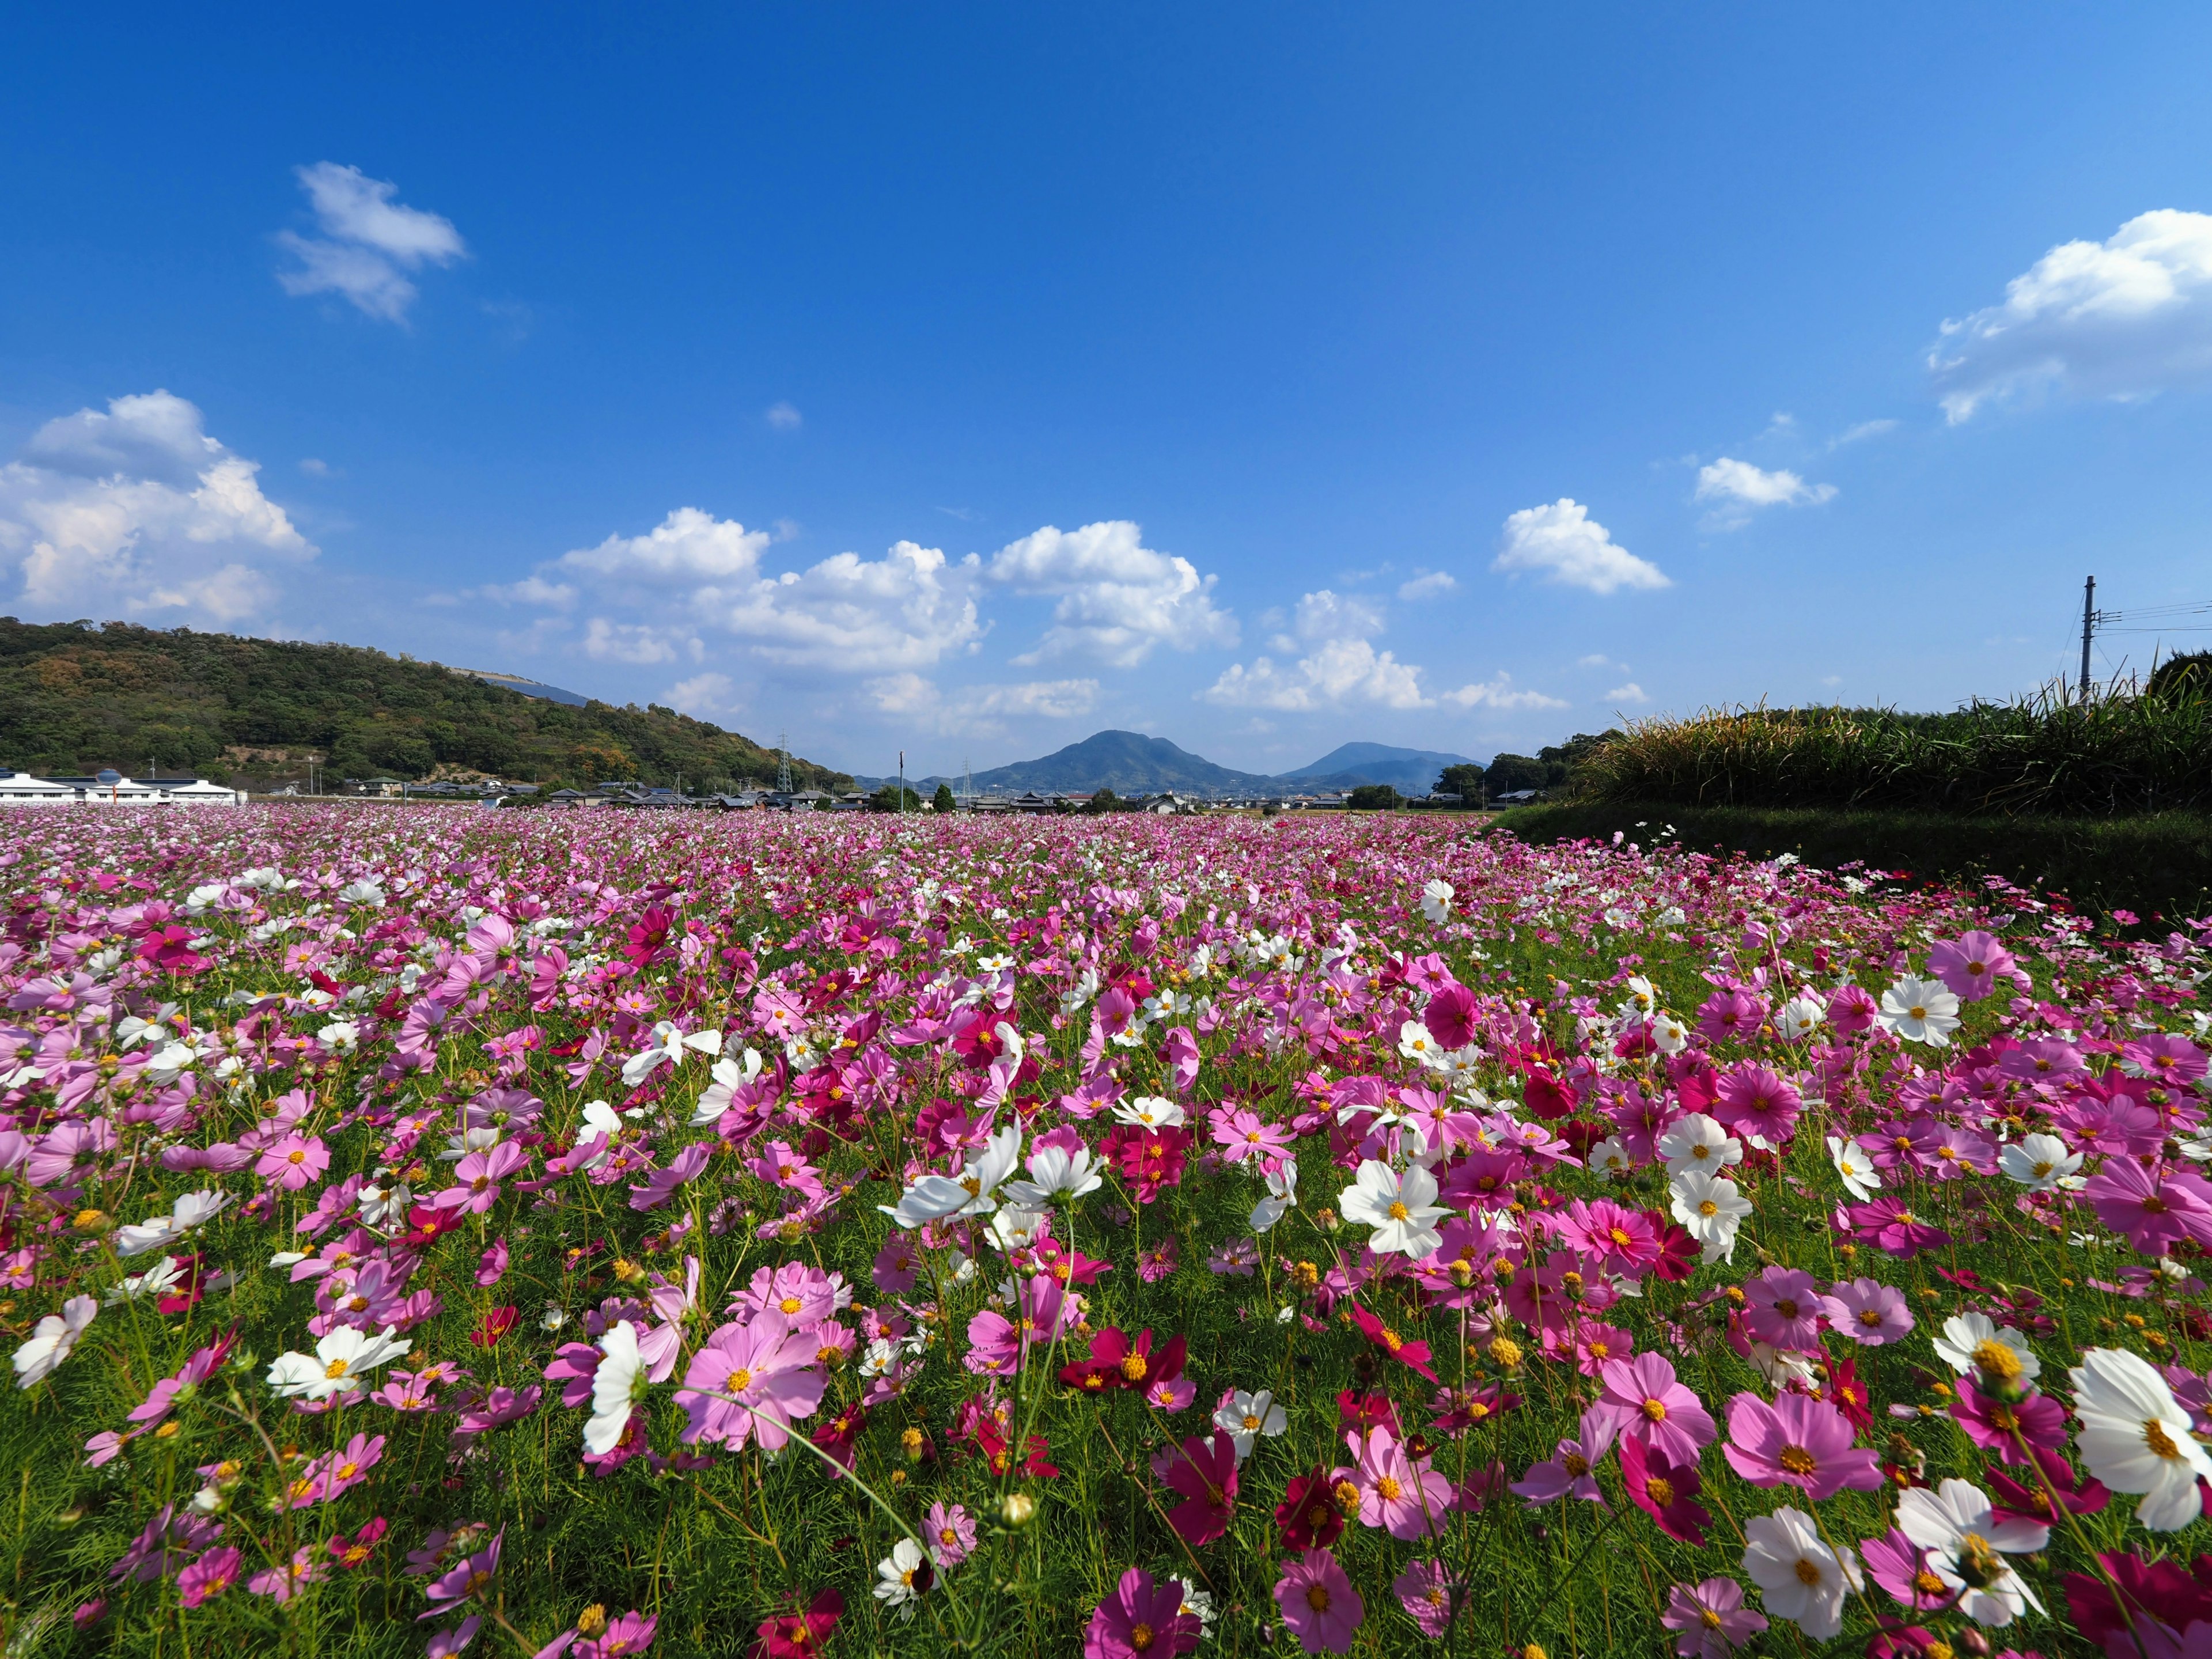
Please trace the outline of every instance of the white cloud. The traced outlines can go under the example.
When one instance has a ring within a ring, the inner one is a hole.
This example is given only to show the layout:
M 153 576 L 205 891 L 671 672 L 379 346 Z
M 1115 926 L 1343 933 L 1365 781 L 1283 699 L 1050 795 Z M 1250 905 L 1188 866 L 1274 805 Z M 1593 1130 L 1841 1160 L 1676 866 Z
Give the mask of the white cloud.
M 325 462 L 317 458 L 304 458 L 298 462 L 298 468 L 304 474 L 316 477 L 328 477 L 333 476 L 333 469 Z
M 1637 683 L 1630 681 L 1605 693 L 1607 700 L 1616 703 L 1641 704 L 1650 700 L 1647 695 Z
M 765 418 L 770 426 L 779 431 L 797 430 L 803 423 L 803 416 L 797 408 L 787 401 L 779 401 L 765 410 Z
M 1856 423 L 1828 441 L 1827 447 L 1832 450 L 1886 434 L 1896 428 L 1900 422 L 1893 418 L 1877 418 Z
M 1279 665 L 1267 656 L 1257 657 L 1249 669 L 1242 664 L 1232 665 L 1200 696 L 1218 706 L 1302 711 L 1364 703 L 1394 708 L 1430 707 L 1419 687 L 1420 668 L 1398 662 L 1390 651 L 1377 653 L 1365 638 L 1339 639 L 1323 641 L 1314 652 L 1292 664 Z
M 1467 708 L 1483 707 L 1503 710 L 1544 708 L 1563 708 L 1570 706 L 1566 702 L 1530 689 L 1514 688 L 1510 674 L 1502 670 L 1488 683 L 1475 683 L 1441 694 L 1439 701 Z
M 1577 666 L 1587 668 L 1620 667 L 1626 671 L 1626 664 L 1615 664 L 1604 653 L 1591 653 L 1577 659 Z
M 664 695 L 665 703 L 696 719 L 720 721 L 744 713 L 745 707 L 734 682 L 726 674 L 708 671 L 674 684 Z
M 1707 528 L 1739 528 L 1759 508 L 1779 505 L 1819 505 L 1834 498 L 1838 491 L 1831 484 L 1808 485 L 1799 475 L 1787 470 L 1765 471 L 1750 463 L 1723 456 L 1699 469 L 1694 499 L 1718 503 L 1705 521 Z
M 357 167 L 325 161 L 295 169 L 324 235 L 318 240 L 284 231 L 276 240 L 300 260 L 299 269 L 278 272 L 279 283 L 292 295 L 337 292 L 368 315 L 400 323 L 419 290 L 402 272 L 429 264 L 445 266 L 467 252 L 456 227 L 443 216 L 398 204 L 395 183 L 370 179 Z
M 1005 732 L 1006 720 L 1018 719 L 1068 719 L 1089 714 L 1096 705 L 1102 688 L 1094 678 L 1003 684 L 976 684 L 944 690 L 922 675 L 908 672 L 867 681 L 863 688 L 880 713 L 913 718 L 941 735 L 993 735 Z
M 1397 590 L 1397 596 L 1402 601 L 1413 601 L 1442 594 L 1455 590 L 1458 585 L 1455 578 L 1448 573 L 1441 571 L 1422 572 L 1401 585 Z
M 2104 243 L 2075 240 L 2058 245 L 2008 284 L 2004 301 L 1945 323 L 1928 360 L 1942 405 L 1953 424 L 1968 420 L 1985 401 L 2056 387 L 2085 396 L 2129 400 L 2212 378 L 2212 215 L 2164 209 L 2136 216 Z
M 1607 595 L 1621 587 L 1660 588 L 1672 585 L 1659 568 L 1614 543 L 1605 527 L 1589 518 L 1587 508 L 1568 497 L 1559 501 L 1513 513 L 1504 522 L 1502 548 L 1491 568 L 1505 573 L 1538 572 L 1552 581 Z
M 770 543 L 769 532 L 748 530 L 735 521 L 717 520 L 697 508 L 677 508 L 649 532 L 631 538 L 611 535 L 596 547 L 564 553 L 550 568 L 624 586 L 640 584 L 662 587 L 747 580 L 756 574 L 759 556 Z
M 702 653 L 696 635 L 687 636 L 683 631 L 642 624 L 619 624 L 600 616 L 589 619 L 582 647 L 592 659 L 642 665 L 677 662 L 687 647 L 695 659 Z
M 1066 654 L 1088 654 L 1117 668 L 1136 666 L 1162 644 L 1186 651 L 1205 644 L 1235 645 L 1238 635 L 1234 617 L 1215 607 L 1210 596 L 1216 578 L 1201 575 L 1187 559 L 1145 548 L 1139 525 L 1124 520 L 1095 523 L 1067 533 L 1048 526 L 998 550 L 983 568 L 988 580 L 1018 593 L 1058 599 L 1052 624 L 1032 651 L 1012 660 L 1026 665 Z
M 1292 626 L 1298 639 L 1308 641 L 1329 641 L 1370 637 L 1382 633 L 1385 620 L 1378 606 L 1353 596 L 1340 596 L 1326 588 L 1303 595 L 1293 613 Z
M 88 409 L 50 422 L 33 436 L 19 460 L 0 468 L 0 560 L 15 566 L 22 579 L 15 609 L 27 617 L 196 620 L 223 627 L 269 617 L 278 601 L 282 575 L 315 556 L 317 550 L 258 488 L 257 464 L 235 454 L 204 432 L 201 411 L 187 400 L 158 391 L 112 400 L 106 412 Z
M 550 582 L 533 574 L 513 584 L 486 586 L 473 591 L 477 594 L 503 604 L 522 604 L 556 609 L 569 609 L 576 601 L 577 591 L 572 584 Z

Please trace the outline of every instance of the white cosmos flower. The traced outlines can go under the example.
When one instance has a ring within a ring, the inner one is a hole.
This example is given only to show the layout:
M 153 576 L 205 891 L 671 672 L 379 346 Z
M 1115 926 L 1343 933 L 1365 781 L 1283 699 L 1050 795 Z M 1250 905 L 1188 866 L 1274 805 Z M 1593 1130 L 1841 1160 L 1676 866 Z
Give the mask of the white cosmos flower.
M 1878 1170 L 1855 1140 L 1832 1136 L 1827 1138 L 1826 1146 L 1833 1164 L 1846 1189 L 1854 1200 L 1863 1202 L 1883 1184 Z
M 1612 1135 L 1595 1144 L 1591 1149 L 1587 1166 L 1614 1180 L 1624 1179 L 1634 1172 L 1634 1163 L 1625 1144 L 1619 1135 Z
M 1785 1041 L 1796 1041 L 1808 1035 L 1821 1023 L 1825 1016 L 1825 1006 L 1816 998 L 1808 994 L 1802 994 L 1783 1004 L 1775 1012 L 1774 1020 L 1778 1032 Z
M 636 1328 L 625 1319 L 608 1330 L 599 1343 L 603 1355 L 594 1375 L 592 1395 L 592 1413 L 584 1430 L 584 1444 L 592 1455 L 603 1456 L 613 1449 L 625 1432 L 634 1406 L 643 1397 L 648 1384 L 647 1364 L 640 1352 Z
M 1730 1135 L 1716 1120 L 1703 1113 L 1692 1113 L 1674 1121 L 1662 1135 L 1656 1148 L 1671 1178 L 1697 1170 L 1717 1175 L 1723 1168 L 1741 1163 L 1745 1152 L 1741 1142 Z
M 1700 1170 L 1689 1170 L 1670 1182 L 1671 1213 L 1701 1245 L 1705 1263 L 1730 1260 L 1740 1226 L 1753 1208 L 1731 1179 Z
M 1148 1130 L 1182 1126 L 1187 1121 L 1187 1115 L 1182 1106 L 1172 1101 L 1159 1097 L 1136 1097 L 1112 1109 L 1116 1120 Z
M 571 1163 L 576 1169 L 586 1170 L 596 1169 L 611 1154 L 614 1137 L 623 1127 L 621 1117 L 609 1103 L 600 1099 L 586 1103 Z M 581 1155 L 596 1142 L 597 1150 L 586 1158 Z
M 1622 1012 L 1639 1016 L 1650 1016 L 1657 1007 L 1657 993 L 1651 981 L 1643 975 L 1631 975 L 1624 988 L 1628 995 L 1621 1006 Z
M 1043 1209 L 1017 1206 L 1018 1201 L 1011 1201 L 998 1209 L 988 1224 L 986 1233 L 1003 1254 L 1034 1247 L 1048 1218 Z M 1008 1183 L 1006 1190 L 1012 1200 L 1014 1187 L 1028 1183 Z
M 2040 1375 L 2040 1363 L 2021 1333 L 2013 1327 L 1999 1327 L 1985 1315 L 1972 1311 L 1948 1318 L 1932 1344 L 1937 1354 L 1961 1375 L 1978 1370 L 1988 1378 L 2033 1382 Z
M 2003 1146 L 1999 1157 L 2000 1167 L 2006 1176 L 2033 1191 L 2044 1192 L 2068 1183 L 2084 1162 L 2084 1155 L 2072 1151 L 2062 1139 L 2048 1133 L 2038 1132 L 2027 1134 L 2021 1141 Z
M 182 1279 L 182 1271 L 176 1258 L 164 1255 L 141 1274 L 127 1277 L 118 1285 L 110 1289 L 104 1299 L 104 1305 L 113 1306 L 134 1301 L 149 1295 L 159 1296 L 165 1293 Z
M 1402 1024 L 1397 1048 L 1401 1055 L 1430 1068 L 1437 1067 L 1445 1050 L 1421 1021 L 1407 1021 Z
M 341 1054 L 351 1054 L 357 1048 L 360 1036 L 358 1025 L 355 1022 L 341 1020 L 325 1024 L 318 1030 L 317 1037 L 322 1046 Z
M 953 1217 L 988 1214 L 998 1206 L 994 1188 L 1010 1175 L 1018 1156 L 1022 1133 L 1018 1126 L 1010 1126 L 994 1133 L 981 1153 L 969 1157 L 959 1176 L 924 1175 L 908 1188 L 896 1206 L 877 1206 L 909 1231 L 928 1222 Z
M 710 1069 L 711 1083 L 700 1097 L 690 1121 L 692 1127 L 704 1127 L 715 1121 L 730 1107 L 736 1090 L 757 1077 L 763 1066 L 759 1052 L 749 1046 L 743 1050 L 742 1059 L 719 1058 Z
M 1902 1039 L 1948 1047 L 1950 1033 L 1959 1028 L 1960 998 L 1940 981 L 1904 975 L 1882 993 L 1878 1017 L 1881 1024 Z
M 98 1305 L 90 1296 L 78 1296 L 64 1301 L 62 1314 L 41 1317 L 31 1335 L 15 1352 L 12 1360 L 19 1389 L 28 1389 L 52 1374 L 62 1364 L 97 1315 Z
M 1032 1179 L 1009 1181 L 1005 1189 L 1009 1199 L 1028 1210 L 1044 1210 L 1054 1195 L 1065 1194 L 1072 1200 L 1086 1194 L 1103 1185 L 1103 1176 L 1096 1166 L 1091 1149 L 1083 1146 L 1072 1152 L 1055 1145 L 1034 1147 L 1025 1164 Z
M 360 1388 L 371 1370 L 408 1352 L 412 1340 L 397 1339 L 392 1327 L 374 1334 L 350 1327 L 338 1327 L 319 1340 L 313 1356 L 294 1351 L 280 1354 L 270 1365 L 266 1379 L 277 1395 L 319 1400 Z
M 386 901 L 386 892 L 374 880 L 356 878 L 342 888 L 337 896 L 339 902 L 349 905 L 371 908 L 380 907 Z
M 1767 1614 L 1796 1621 L 1807 1637 L 1826 1642 L 1839 1632 L 1846 1595 L 1863 1582 L 1854 1553 L 1847 1545 L 1839 1554 L 1822 1540 L 1810 1515 L 1786 1505 L 1769 1516 L 1751 1517 L 1745 1524 L 1747 1545 L 1741 1565 L 1760 1590 Z
M 1448 1212 L 1432 1202 L 1439 1188 L 1428 1169 L 1417 1165 L 1401 1175 L 1386 1164 L 1370 1158 L 1362 1162 L 1353 1185 L 1343 1193 L 1339 1209 L 1346 1220 L 1374 1228 L 1368 1244 L 1377 1254 L 1399 1253 L 1418 1260 L 1441 1247 L 1441 1235 L 1433 1222 Z
M 662 1064 L 679 1065 L 688 1051 L 719 1057 L 724 1036 L 719 1029 L 685 1034 L 672 1021 L 662 1020 L 653 1028 L 651 1046 L 624 1061 L 621 1076 L 626 1087 L 635 1089 Z
M 2048 1542 L 2049 1527 L 2017 1516 L 1997 1516 L 1986 1493 L 1964 1480 L 1945 1479 L 1937 1489 L 1910 1488 L 1898 1494 L 1897 1524 L 1911 1542 L 1930 1553 L 1930 1565 L 1950 1589 L 1960 1595 L 1960 1609 L 1974 1622 L 1996 1628 L 2007 1626 L 2029 1605 L 2041 1611 L 2042 1604 L 2002 1556 L 2040 1552 Z
M 149 1218 L 143 1223 L 118 1227 L 112 1239 L 118 1256 L 127 1258 L 165 1247 L 220 1213 L 232 1201 L 229 1194 L 211 1188 L 179 1198 L 168 1213 Z
M 2198 1480 L 2212 1480 L 2212 1459 L 2191 1434 L 2191 1420 L 2159 1372 L 2131 1352 L 2092 1348 L 2069 1376 L 2075 1392 L 2075 1413 L 2083 1424 L 2077 1444 L 2091 1474 L 2117 1492 L 2144 1495 L 2136 1512 L 2138 1522 L 2154 1531 L 2178 1531 L 2201 1516 Z
M 1263 1233 L 1270 1230 L 1296 1203 L 1297 1165 L 1285 1161 L 1279 1170 L 1267 1173 L 1264 1177 L 1268 1195 L 1256 1203 L 1249 1218 L 1255 1233 Z
M 1425 919 L 1433 925 L 1441 926 L 1449 916 L 1455 896 L 1455 889 L 1450 883 L 1439 878 L 1431 879 L 1424 887 L 1421 908 Z
M 185 1042 L 172 1040 L 149 1058 L 146 1067 L 147 1075 L 157 1085 L 164 1086 L 175 1082 L 181 1074 L 197 1063 L 199 1057 L 196 1050 Z
M 359 1212 L 364 1224 L 371 1227 L 380 1227 L 404 1219 L 414 1199 L 411 1190 L 404 1182 L 393 1182 L 387 1184 L 364 1187 L 358 1194 Z
M 1661 1054 L 1670 1055 L 1679 1053 L 1687 1047 L 1689 1037 L 1688 1029 L 1682 1021 L 1672 1014 L 1662 1013 L 1652 1021 L 1650 1034 L 1654 1045 Z
M 1237 1390 L 1214 1413 L 1212 1423 L 1232 1437 L 1239 1462 L 1249 1457 L 1259 1437 L 1277 1437 L 1287 1431 L 1287 1415 L 1282 1407 L 1275 1404 L 1271 1389 L 1251 1393 Z
M 921 1549 L 912 1539 L 902 1538 L 894 1547 L 890 1555 L 878 1564 L 878 1582 L 873 1588 L 873 1595 L 889 1607 L 903 1607 L 909 1618 L 912 1613 L 911 1604 L 923 1589 L 915 1582 L 927 1559 Z

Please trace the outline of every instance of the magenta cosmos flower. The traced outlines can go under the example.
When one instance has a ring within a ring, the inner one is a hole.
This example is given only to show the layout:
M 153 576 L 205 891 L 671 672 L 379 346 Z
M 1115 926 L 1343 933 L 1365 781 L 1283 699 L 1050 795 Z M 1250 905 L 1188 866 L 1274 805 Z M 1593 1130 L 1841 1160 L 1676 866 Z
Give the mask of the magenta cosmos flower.
M 1877 1346 L 1899 1340 L 1912 1330 L 1917 1323 L 1901 1291 L 1869 1277 L 1834 1284 L 1821 1303 L 1834 1331 L 1863 1346 Z
M 680 1438 L 687 1443 L 720 1440 L 734 1449 L 743 1446 L 750 1436 L 768 1449 L 780 1448 L 787 1438 L 781 1425 L 814 1414 L 825 1387 L 823 1375 L 813 1364 L 817 1346 L 811 1334 L 793 1331 L 780 1312 L 760 1313 L 749 1325 L 727 1324 L 718 1328 L 690 1362 L 676 1398 L 690 1419 Z M 711 1389 L 730 1399 L 714 1399 L 691 1390 Z
M 1451 1622 L 1454 1608 L 1454 1594 L 1449 1575 L 1440 1562 L 1415 1559 L 1393 1583 L 1392 1589 L 1425 1636 L 1431 1639 L 1441 1638 Z
M 1990 994 L 1998 976 L 2008 978 L 2017 970 L 2015 960 L 1994 935 L 1978 930 L 1965 933 L 1956 940 L 1939 942 L 1929 951 L 1929 969 L 1962 1000 L 1979 1000 Z
M 1852 1426 L 1833 1406 L 1805 1395 L 1784 1394 L 1771 1407 L 1748 1390 L 1736 1395 L 1729 1406 L 1729 1443 L 1723 1446 L 1725 1457 L 1741 1476 L 1763 1487 L 1788 1483 L 1802 1488 L 1816 1502 L 1842 1489 L 1873 1491 L 1883 1484 L 1877 1455 L 1873 1450 L 1854 1447 Z
M 1745 1608 L 1742 1589 L 1734 1580 L 1714 1577 L 1694 1585 L 1678 1583 L 1671 1586 L 1668 1605 L 1660 1622 L 1677 1632 L 1675 1653 L 1683 1659 L 1725 1659 L 1754 1635 L 1768 1628 L 1768 1621 L 1760 1613 Z
M 313 1184 L 329 1168 L 330 1154 L 321 1139 L 293 1133 L 281 1138 L 259 1155 L 254 1172 L 272 1185 L 295 1191 Z
M 1273 1591 L 1285 1621 L 1306 1653 L 1347 1653 L 1364 1616 L 1364 1602 L 1329 1550 L 1307 1551 L 1298 1560 L 1285 1563 L 1283 1576 Z
M 2149 1256 L 2161 1254 L 2184 1237 L 2201 1245 L 2212 1245 L 2212 1189 L 2200 1178 L 2184 1172 L 2145 1169 L 2132 1157 L 2109 1157 L 2082 1189 L 2082 1196 L 2094 1206 L 2100 1222 L 2111 1231 L 2126 1235 L 2132 1249 Z
M 1779 1350 L 1811 1352 L 1820 1348 L 1820 1320 L 1826 1309 L 1814 1279 L 1801 1270 L 1772 1266 L 1765 1268 L 1744 1285 L 1747 1304 L 1742 1317 L 1749 1335 Z
M 1759 1136 L 1769 1146 L 1779 1146 L 1789 1141 L 1802 1106 L 1799 1091 L 1779 1074 L 1765 1066 L 1747 1066 L 1732 1069 L 1720 1077 L 1713 1115 L 1733 1133 L 1747 1139 Z
M 471 1152 L 458 1162 L 454 1170 L 455 1184 L 437 1193 L 435 1201 L 439 1206 L 463 1212 L 486 1212 L 498 1201 L 502 1191 L 499 1182 L 526 1164 L 528 1154 L 514 1142 L 501 1142 L 484 1150 Z
M 1235 1442 L 1229 1434 L 1217 1429 L 1208 1439 L 1187 1436 L 1180 1449 L 1164 1452 L 1158 1470 L 1165 1484 L 1185 1499 L 1167 1516 L 1171 1526 L 1194 1547 L 1209 1543 L 1224 1534 L 1233 1520 L 1238 1480 Z
M 187 1609 L 198 1607 L 205 1601 L 222 1595 L 238 1581 L 243 1556 L 238 1548 L 226 1547 L 210 1551 L 181 1571 L 178 1582 L 182 1605 Z
M 1596 1408 L 1604 1411 L 1622 1438 L 1635 1440 L 1671 1463 L 1696 1465 L 1703 1449 L 1717 1437 L 1717 1425 L 1695 1394 L 1678 1380 L 1670 1362 L 1656 1353 L 1647 1353 L 1631 1359 L 1610 1362 L 1601 1369 L 1603 1391 Z
M 1173 1579 L 1158 1584 L 1145 1570 L 1133 1567 L 1123 1574 L 1116 1589 L 1097 1607 L 1086 1632 L 1083 1659 L 1142 1659 L 1191 1652 L 1198 1644 L 1202 1629 L 1197 1616 L 1184 1612 L 1185 1593 L 1182 1583 Z
M 1353 1478 L 1359 1494 L 1359 1516 L 1364 1525 L 1383 1528 L 1394 1537 L 1405 1541 L 1442 1532 L 1452 1499 L 1451 1482 L 1431 1469 L 1429 1459 L 1410 1460 L 1388 1430 L 1378 1426 L 1365 1436 L 1364 1446 L 1357 1435 L 1346 1435 L 1346 1441 L 1359 1455 Z
M 963 1561 L 975 1547 L 976 1534 L 975 1522 L 963 1505 L 957 1504 L 948 1506 L 940 1502 L 933 1504 L 925 1518 L 923 1538 L 936 1566 L 946 1570 Z

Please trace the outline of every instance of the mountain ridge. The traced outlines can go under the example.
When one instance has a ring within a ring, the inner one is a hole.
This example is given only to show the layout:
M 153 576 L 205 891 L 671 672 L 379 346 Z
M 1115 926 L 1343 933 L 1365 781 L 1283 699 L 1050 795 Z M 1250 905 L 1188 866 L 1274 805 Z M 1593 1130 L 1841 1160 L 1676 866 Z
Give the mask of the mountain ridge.
M 1118 794 L 1183 792 L 1203 795 L 1280 793 L 1289 786 L 1304 792 L 1347 789 L 1366 784 L 1388 783 L 1408 794 L 1427 793 L 1445 765 L 1475 763 L 1455 754 L 1360 742 L 1344 744 L 1308 767 L 1278 775 L 1258 775 L 1221 766 L 1163 738 L 1109 727 L 1044 757 L 975 772 L 972 780 L 978 793 L 1089 793 L 1109 787 Z M 961 791 L 966 778 L 934 775 L 908 779 L 908 787 L 926 794 L 944 782 Z M 856 776 L 856 782 L 869 788 L 896 781 L 894 777 Z

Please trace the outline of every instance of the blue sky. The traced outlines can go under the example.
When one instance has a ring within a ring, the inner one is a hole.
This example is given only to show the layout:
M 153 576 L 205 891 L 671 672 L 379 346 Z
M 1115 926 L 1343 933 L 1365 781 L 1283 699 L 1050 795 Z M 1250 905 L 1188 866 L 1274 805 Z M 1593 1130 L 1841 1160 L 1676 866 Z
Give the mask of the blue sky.
M 1287 769 L 1356 738 L 1489 756 L 1642 714 L 1758 699 L 1944 705 L 2027 690 L 2072 663 L 2083 574 L 2115 608 L 2212 600 L 2212 9 L 1995 6 L 1468 8 L 1465 6 L 386 8 L 313 17 L 291 9 L 44 8 L 15 20 L 0 73 L 0 611 L 341 639 L 680 708 L 854 770 L 981 769 L 1122 725 L 1251 770 Z M 2155 637 L 2112 635 L 2098 667 L 2146 661 Z

